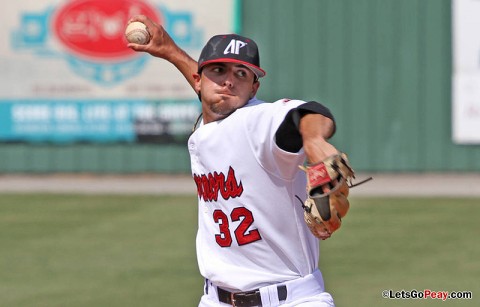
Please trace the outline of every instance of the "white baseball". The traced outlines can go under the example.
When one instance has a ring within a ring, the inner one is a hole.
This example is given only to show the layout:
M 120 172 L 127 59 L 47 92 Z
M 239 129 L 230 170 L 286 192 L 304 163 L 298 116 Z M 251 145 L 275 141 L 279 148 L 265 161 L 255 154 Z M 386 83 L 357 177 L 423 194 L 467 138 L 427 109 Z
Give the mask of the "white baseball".
M 125 36 L 128 42 L 133 43 L 144 45 L 148 43 L 150 39 L 150 35 L 147 29 L 145 24 L 141 22 L 135 21 L 136 22 L 131 22 L 127 27 L 125 31 Z

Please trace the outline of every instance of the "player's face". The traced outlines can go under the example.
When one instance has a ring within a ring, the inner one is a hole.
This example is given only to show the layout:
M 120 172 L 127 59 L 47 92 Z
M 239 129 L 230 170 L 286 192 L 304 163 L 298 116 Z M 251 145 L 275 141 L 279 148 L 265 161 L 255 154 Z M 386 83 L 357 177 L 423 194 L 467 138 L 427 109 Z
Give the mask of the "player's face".
M 205 124 L 206 123 L 222 119 L 233 113 L 236 109 L 240 108 L 246 104 L 248 100 L 254 97 L 259 87 L 259 82 L 255 80 L 255 74 L 250 69 L 243 65 L 235 63 L 212 63 L 203 68 L 201 76 L 195 76 L 196 84 L 195 83 L 196 90 L 201 92 L 203 119 Z

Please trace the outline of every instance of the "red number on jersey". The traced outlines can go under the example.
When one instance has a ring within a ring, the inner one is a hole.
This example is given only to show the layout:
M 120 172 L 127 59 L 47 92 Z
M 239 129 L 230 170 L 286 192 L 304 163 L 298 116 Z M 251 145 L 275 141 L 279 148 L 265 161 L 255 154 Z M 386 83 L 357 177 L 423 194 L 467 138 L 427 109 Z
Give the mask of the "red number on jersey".
M 243 245 L 257 241 L 261 239 L 260 232 L 256 229 L 249 231 L 248 230 L 254 221 L 253 216 L 251 211 L 243 207 L 240 207 L 233 210 L 231 215 L 232 221 L 239 221 L 242 217 L 243 219 L 234 232 L 236 238 L 239 245 Z
M 254 221 L 254 219 L 251 211 L 243 207 L 238 207 L 233 210 L 230 216 L 232 221 L 236 222 L 241 221 L 240 223 L 234 231 L 234 234 L 237 241 L 238 245 L 245 245 L 262 239 L 259 232 L 257 229 L 249 230 Z M 220 210 L 214 210 L 213 215 L 214 221 L 219 225 L 219 229 L 220 233 L 215 235 L 215 239 L 218 245 L 222 247 L 230 247 L 232 243 L 232 237 L 230 232 L 228 216 L 224 212 Z
M 215 210 L 213 213 L 213 216 L 215 223 L 219 224 L 219 226 L 220 234 L 215 234 L 215 239 L 218 245 L 222 247 L 227 247 L 231 246 L 232 242 L 232 238 L 230 234 L 228 217 L 227 217 L 223 211 L 219 210 Z

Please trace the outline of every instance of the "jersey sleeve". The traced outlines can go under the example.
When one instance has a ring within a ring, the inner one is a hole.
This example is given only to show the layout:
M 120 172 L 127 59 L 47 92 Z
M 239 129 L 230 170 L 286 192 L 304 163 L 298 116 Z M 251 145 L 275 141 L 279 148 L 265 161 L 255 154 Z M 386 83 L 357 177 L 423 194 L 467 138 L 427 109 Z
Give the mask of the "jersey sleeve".
M 276 132 L 283 122 L 287 114 L 292 110 L 305 103 L 305 101 L 295 100 L 281 100 L 273 103 L 265 103 L 256 107 L 252 107 L 245 118 L 245 123 L 246 131 L 252 151 L 258 163 L 268 172 L 282 179 L 290 179 L 294 177 L 298 171 L 298 165 L 302 164 L 305 157 L 302 150 L 293 151 L 288 151 L 278 146 L 276 142 Z
M 332 120 L 334 124 L 334 130 L 330 136 L 331 137 L 334 135 L 336 127 L 333 115 L 328 108 L 317 102 L 313 101 L 309 101 L 289 111 L 280 125 L 275 134 L 275 139 L 278 146 L 282 149 L 289 152 L 298 152 L 303 146 L 302 138 L 299 131 L 299 126 L 300 120 L 304 115 L 313 113 L 316 114 L 320 114 Z

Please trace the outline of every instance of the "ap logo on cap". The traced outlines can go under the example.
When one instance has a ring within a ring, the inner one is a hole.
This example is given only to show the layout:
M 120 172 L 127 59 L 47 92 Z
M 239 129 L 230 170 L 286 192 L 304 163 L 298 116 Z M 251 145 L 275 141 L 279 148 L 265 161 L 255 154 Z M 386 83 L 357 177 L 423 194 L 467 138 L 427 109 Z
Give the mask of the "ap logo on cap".
M 263 77 L 266 73 L 260 66 L 260 59 L 257 45 L 253 40 L 236 34 L 220 34 L 212 37 L 203 48 L 198 61 L 198 72 L 201 72 L 203 67 L 208 64 L 222 62 L 233 62 L 238 64 L 242 64 L 253 70 L 257 77 Z
M 239 55 L 240 48 L 241 48 L 247 45 L 248 44 L 244 42 L 239 40 L 232 39 L 225 49 L 224 52 L 224 54 L 229 54 L 231 53 Z

